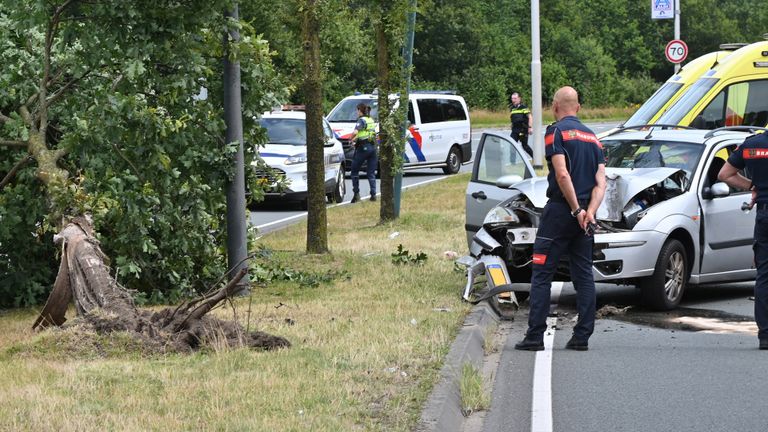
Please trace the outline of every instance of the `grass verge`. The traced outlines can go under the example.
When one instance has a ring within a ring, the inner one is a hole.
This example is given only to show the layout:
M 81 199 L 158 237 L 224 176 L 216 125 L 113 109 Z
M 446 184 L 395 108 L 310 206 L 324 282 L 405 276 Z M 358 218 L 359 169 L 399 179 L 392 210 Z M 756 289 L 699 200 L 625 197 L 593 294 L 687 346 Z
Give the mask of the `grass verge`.
M 606 121 L 623 120 L 628 118 L 637 110 L 638 106 L 632 106 L 628 107 L 600 108 L 592 108 L 582 107 L 578 115 L 582 121 Z M 473 128 L 486 127 L 509 127 L 509 113 L 506 111 L 493 111 L 480 109 L 469 112 Z M 546 125 L 554 122 L 554 118 L 548 107 L 544 107 L 542 123 Z
M 437 379 L 444 356 L 470 307 L 459 300 L 464 275 L 454 270 L 453 260 L 443 258 L 445 251 L 466 251 L 464 228 L 464 192 L 469 176 L 465 174 L 404 192 L 400 218 L 396 223 L 377 225 L 379 206 L 368 202 L 328 209 L 330 255 L 314 256 L 303 253 L 306 234 L 305 222 L 260 239 L 272 268 L 318 275 L 338 275 L 318 284 L 302 284 L 289 277 L 261 286 L 252 286 L 252 294 L 214 312 L 223 317 L 235 317 L 249 327 L 288 338 L 294 347 L 276 352 L 220 349 L 188 355 L 146 356 L 135 351 L 122 336 L 114 335 L 108 343 L 82 346 L 75 332 L 58 330 L 35 334 L 29 330 L 36 311 L 0 311 L 0 430 L 104 431 L 108 430 L 409 431 L 416 425 L 422 406 Z M 414 256 L 424 253 L 427 259 L 407 260 L 393 258 L 400 244 Z
M 480 371 L 476 369 L 471 363 L 465 363 L 462 368 L 462 372 L 460 382 L 461 401 L 462 411 L 465 416 L 469 416 L 472 412 L 486 410 L 490 407 L 490 396 L 484 391 L 483 382 L 483 377 Z

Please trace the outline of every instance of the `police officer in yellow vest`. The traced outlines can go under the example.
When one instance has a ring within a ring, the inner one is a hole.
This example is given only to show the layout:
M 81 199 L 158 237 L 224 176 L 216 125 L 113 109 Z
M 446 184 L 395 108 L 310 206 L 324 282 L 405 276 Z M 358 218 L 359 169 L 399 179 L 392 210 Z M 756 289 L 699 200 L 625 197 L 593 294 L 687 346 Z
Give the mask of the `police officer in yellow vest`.
M 511 105 L 510 109 L 511 133 L 511 137 L 521 143 L 523 148 L 528 154 L 532 156 L 533 152 L 531 148 L 528 144 L 528 137 L 532 131 L 532 117 L 530 109 L 525 105 L 523 104 L 519 93 L 513 92 L 510 97 Z
M 359 172 L 363 164 L 366 163 L 366 170 L 370 188 L 370 201 L 376 201 L 376 183 L 375 174 L 378 162 L 377 157 L 375 123 L 372 117 L 370 117 L 370 106 L 361 103 L 356 106 L 358 118 L 354 132 L 351 138 L 355 146 L 355 150 L 351 166 L 351 175 L 354 195 L 351 202 L 354 203 L 360 200 L 359 187 Z

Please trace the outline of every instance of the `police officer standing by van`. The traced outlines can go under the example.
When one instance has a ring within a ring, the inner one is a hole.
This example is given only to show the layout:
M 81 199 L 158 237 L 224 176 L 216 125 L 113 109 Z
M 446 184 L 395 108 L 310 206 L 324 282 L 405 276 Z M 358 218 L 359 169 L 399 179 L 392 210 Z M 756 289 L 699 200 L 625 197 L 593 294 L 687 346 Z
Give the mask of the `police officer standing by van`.
M 759 350 L 768 350 L 768 134 L 762 133 L 747 138 L 729 157 L 727 161 L 718 174 L 718 179 L 737 189 L 752 191 L 751 196 L 750 208 L 757 207 L 754 229 L 754 241 L 753 246 L 755 263 L 757 272 L 754 290 L 754 308 L 755 320 L 758 327 Z M 738 171 L 746 168 L 750 174 L 751 179 L 741 175 Z
M 510 109 L 511 137 L 521 143 L 524 150 L 531 156 L 534 154 L 531 148 L 528 144 L 528 138 L 532 131 L 532 127 L 533 123 L 530 109 L 525 105 L 523 104 L 519 93 L 513 92 L 510 97 L 511 105 Z
M 360 102 L 356 107 L 357 111 L 358 119 L 353 133 L 351 139 L 354 143 L 355 149 L 353 159 L 351 165 L 351 175 L 353 187 L 353 196 L 351 203 L 360 201 L 359 186 L 359 171 L 363 163 L 366 163 L 366 169 L 370 190 L 370 201 L 376 201 L 376 181 L 375 174 L 378 160 L 375 139 L 375 123 L 372 117 L 370 117 L 370 106 Z
M 562 255 L 567 252 L 569 257 L 571 278 L 577 293 L 578 319 L 566 348 L 581 351 L 588 349 L 588 340 L 594 330 L 595 318 L 595 285 L 592 272 L 593 232 L 596 211 L 603 199 L 606 187 L 605 172 L 605 160 L 601 144 L 592 131 L 580 122 L 576 115 L 580 108 L 576 90 L 566 86 L 556 92 L 552 105 L 552 110 L 557 122 L 547 128 L 545 139 L 545 153 L 549 169 L 547 195 L 549 200 L 543 211 L 535 239 L 532 262 L 532 273 L 528 327 L 525 338 L 514 346 L 519 350 L 539 351 L 544 349 L 543 336 L 547 327 L 546 320 L 549 313 L 551 283 Z

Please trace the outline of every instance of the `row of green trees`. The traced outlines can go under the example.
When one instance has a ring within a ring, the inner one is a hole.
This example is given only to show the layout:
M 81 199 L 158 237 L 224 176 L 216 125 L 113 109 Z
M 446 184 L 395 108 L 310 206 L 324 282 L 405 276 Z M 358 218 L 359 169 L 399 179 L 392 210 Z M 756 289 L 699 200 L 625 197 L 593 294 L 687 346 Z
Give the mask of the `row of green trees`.
M 543 94 L 548 97 L 560 86 L 568 84 L 579 89 L 586 105 L 597 107 L 641 103 L 673 73 L 673 65 L 666 61 L 663 51 L 667 42 L 673 38 L 673 20 L 651 20 L 649 2 L 612 0 L 541 0 L 540 5 Z M 453 89 L 463 94 L 472 108 L 500 109 L 506 106 L 510 91 L 520 91 L 530 101 L 530 18 L 530 2 L 511 0 L 419 0 L 416 30 L 413 77 L 415 89 Z M 323 27 L 321 36 L 323 56 L 326 69 L 324 97 L 326 112 L 343 97 L 355 91 L 370 92 L 375 86 L 375 49 L 374 30 L 364 1 L 348 0 L 329 0 L 322 19 L 330 22 Z M 690 47 L 689 59 L 718 49 L 719 44 L 727 42 L 756 42 L 768 31 L 768 13 L 760 0 L 683 0 L 681 7 L 681 37 Z M 269 42 L 276 54 L 274 61 L 294 90 L 291 97 L 296 103 L 304 100 L 296 81 L 301 69 L 299 45 L 294 29 L 299 22 L 287 3 L 275 2 L 269 7 L 254 7 L 252 24 Z
M 224 142 L 222 95 L 222 37 L 234 25 L 243 36 L 232 53 L 241 63 L 246 144 L 258 143 L 260 134 L 253 121 L 257 114 L 282 102 L 306 103 L 304 12 L 309 3 L 319 24 L 321 103 L 325 113 L 341 98 L 355 91 L 369 92 L 379 84 L 398 92 L 402 83 L 399 72 L 377 76 L 384 63 L 397 72 L 405 15 L 405 0 L 292 0 L 268 2 L 240 2 L 240 21 L 224 19 L 234 0 L 146 1 L 0 0 L 0 306 L 34 304 L 43 299 L 53 280 L 59 260 L 51 238 L 67 215 L 90 213 L 119 282 L 154 301 L 169 301 L 206 287 L 224 272 L 225 202 L 224 186 L 230 175 L 232 146 Z M 586 105 L 599 106 L 641 102 L 673 69 L 663 58 L 662 49 L 672 35 L 672 21 L 650 21 L 648 3 L 611 0 L 541 0 L 541 34 L 544 95 L 568 83 L 580 90 Z M 419 0 L 413 73 L 414 89 L 454 89 L 465 95 L 472 108 L 504 108 L 511 89 L 530 94 L 530 2 L 503 0 Z M 768 20 L 759 0 L 686 0 L 683 4 L 682 33 L 694 57 L 717 48 L 718 43 L 759 40 Z M 399 113 L 384 125 L 395 136 Z M 248 161 L 254 158 L 253 146 L 246 145 Z M 208 90 L 208 98 L 196 97 L 203 87 Z M 383 181 L 389 183 L 391 170 L 385 170 Z M 381 206 L 384 219 L 391 203 Z

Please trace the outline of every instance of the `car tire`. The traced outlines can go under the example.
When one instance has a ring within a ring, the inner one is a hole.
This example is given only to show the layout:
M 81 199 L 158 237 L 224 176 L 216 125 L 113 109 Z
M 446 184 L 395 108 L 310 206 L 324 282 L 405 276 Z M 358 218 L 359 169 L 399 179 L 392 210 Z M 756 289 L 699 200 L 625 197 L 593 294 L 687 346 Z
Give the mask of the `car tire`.
M 660 252 L 656 263 L 655 270 L 652 276 L 643 279 L 638 283 L 644 303 L 655 310 L 671 310 L 678 306 L 682 298 L 688 282 L 688 257 L 684 245 L 676 239 L 670 239 L 665 243 Z
M 446 160 L 446 165 L 443 169 L 444 173 L 450 175 L 458 173 L 461 167 L 461 152 L 457 146 L 453 146 L 450 150 L 448 156 Z
M 342 203 L 346 192 L 346 187 L 344 171 L 342 166 L 339 172 L 336 185 L 332 194 L 332 202 L 338 203 Z

